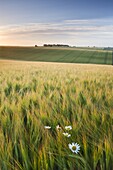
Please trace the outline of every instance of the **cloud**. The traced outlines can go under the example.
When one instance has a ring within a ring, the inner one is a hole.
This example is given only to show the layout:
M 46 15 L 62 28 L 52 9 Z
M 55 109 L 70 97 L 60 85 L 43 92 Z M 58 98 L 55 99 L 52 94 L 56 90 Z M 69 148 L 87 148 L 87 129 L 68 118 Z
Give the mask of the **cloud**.
M 96 25 L 102 21 L 96 20 L 66 20 L 60 23 L 32 23 L 17 25 L 12 25 L 4 26 L 0 27 L 0 34 L 5 35 L 10 34 L 8 35 L 17 34 L 27 34 L 32 33 L 36 34 L 39 33 L 46 34 L 50 34 L 61 33 L 61 35 L 64 31 L 66 33 L 82 32 L 90 32 L 94 31 L 98 32 L 105 31 L 113 31 L 113 25 L 108 25 L 104 24 L 98 25 Z M 92 23 L 94 24 L 95 22 L 95 25 L 92 25 Z M 73 26 L 72 24 L 73 22 Z M 82 25 L 79 25 L 80 24 Z
M 92 23 L 90 22 L 94 22 L 94 20 L 65 20 L 64 23 L 69 24 L 77 24 L 75 25 L 82 24 L 89 24 L 89 22 Z
M 65 40 L 71 42 L 71 38 L 75 37 L 79 40 L 80 39 L 82 40 L 87 39 L 87 40 L 92 38 L 92 40 L 96 38 L 102 38 L 102 40 L 107 38 L 107 39 L 111 39 L 111 36 L 113 36 L 113 20 L 111 19 L 98 19 L 96 20 L 65 20 L 61 22 L 57 23 L 28 23 L 17 25 L 12 25 L 0 26 L 0 37 L 4 38 L 7 37 L 11 38 L 24 37 L 24 38 L 27 37 L 26 39 L 34 37 L 34 39 L 40 38 L 44 39 L 47 35 L 48 38 L 50 36 L 51 39 L 55 41 L 56 40 L 56 37 L 57 35 L 60 42 L 60 38 L 64 37 Z M 101 40 L 97 39 L 100 41 L 102 41 Z

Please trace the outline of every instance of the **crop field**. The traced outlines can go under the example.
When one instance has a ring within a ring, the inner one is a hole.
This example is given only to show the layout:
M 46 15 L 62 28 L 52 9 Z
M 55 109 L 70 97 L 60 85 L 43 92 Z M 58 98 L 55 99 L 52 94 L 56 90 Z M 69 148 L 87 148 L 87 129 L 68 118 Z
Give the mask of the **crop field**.
M 51 63 L 39 62 L 5 61 L 1 60 L 0 63 L 0 169 L 3 170 L 113 170 L 113 68 L 112 66 L 77 64 Z M 76 148 L 70 149 L 71 143 L 77 143 L 81 147 L 77 154 L 72 152 Z M 65 126 L 71 126 L 67 130 Z
M 0 47 L 0 59 L 8 59 L 15 60 L 34 61 L 39 61 L 54 62 L 73 63 L 86 63 L 99 64 L 103 64 L 112 65 L 113 63 L 113 55 L 112 51 L 102 50 L 104 49 L 90 48 L 92 49 L 84 48 L 54 48 L 48 47 L 50 48 L 44 47 Z

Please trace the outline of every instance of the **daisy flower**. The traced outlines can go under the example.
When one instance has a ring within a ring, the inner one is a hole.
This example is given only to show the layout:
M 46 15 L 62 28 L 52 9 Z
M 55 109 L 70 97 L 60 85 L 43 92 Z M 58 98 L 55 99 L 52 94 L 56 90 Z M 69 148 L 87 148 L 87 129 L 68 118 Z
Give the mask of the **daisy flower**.
M 72 126 L 65 126 L 65 129 L 68 130 L 72 130 Z
M 80 148 L 79 144 L 73 142 L 72 144 L 68 144 L 69 148 L 72 152 L 77 154 L 79 152 Z
M 56 128 L 59 132 L 62 128 L 58 125 L 57 124 Z
M 47 129 L 51 129 L 51 127 L 49 126 L 44 126 L 46 130 Z
M 63 133 L 64 136 L 69 137 L 72 135 L 68 133 Z

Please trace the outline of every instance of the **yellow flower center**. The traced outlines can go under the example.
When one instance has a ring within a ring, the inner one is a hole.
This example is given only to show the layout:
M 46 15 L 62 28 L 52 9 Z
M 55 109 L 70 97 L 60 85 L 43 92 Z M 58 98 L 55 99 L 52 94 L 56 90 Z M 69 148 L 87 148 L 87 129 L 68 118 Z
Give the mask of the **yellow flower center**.
M 76 146 L 73 146 L 72 149 L 75 150 L 76 150 Z

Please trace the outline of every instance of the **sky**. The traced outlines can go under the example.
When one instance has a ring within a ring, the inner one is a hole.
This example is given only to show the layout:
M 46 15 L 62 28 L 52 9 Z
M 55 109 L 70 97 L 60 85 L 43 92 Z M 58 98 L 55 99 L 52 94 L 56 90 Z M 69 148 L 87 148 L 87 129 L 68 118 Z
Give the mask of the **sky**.
M 91 46 L 104 47 L 113 46 L 113 0 L 54 0 L 0 0 L 0 45 L 5 45 L 34 46 L 35 44 L 39 45 L 43 45 L 44 43 L 51 44 L 67 44 L 73 46 Z

